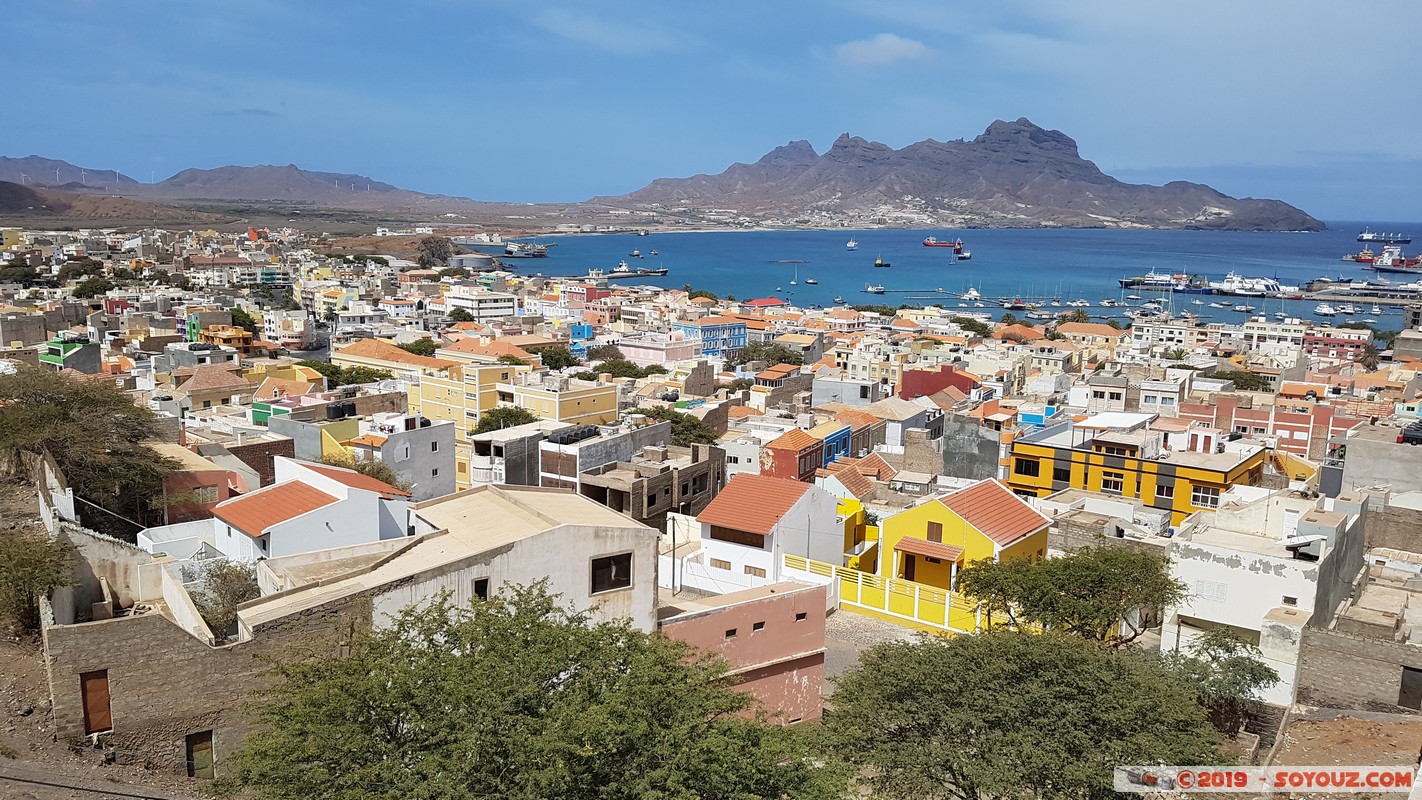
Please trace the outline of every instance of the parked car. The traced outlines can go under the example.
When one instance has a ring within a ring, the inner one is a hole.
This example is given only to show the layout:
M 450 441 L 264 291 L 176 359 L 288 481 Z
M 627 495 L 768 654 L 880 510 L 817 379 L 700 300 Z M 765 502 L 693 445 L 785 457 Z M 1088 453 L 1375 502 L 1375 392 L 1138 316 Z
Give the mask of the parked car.
M 1396 439 L 1397 443 L 1408 444 L 1413 445 L 1422 444 L 1422 422 L 1418 422 L 1409 425 L 1402 430 Z

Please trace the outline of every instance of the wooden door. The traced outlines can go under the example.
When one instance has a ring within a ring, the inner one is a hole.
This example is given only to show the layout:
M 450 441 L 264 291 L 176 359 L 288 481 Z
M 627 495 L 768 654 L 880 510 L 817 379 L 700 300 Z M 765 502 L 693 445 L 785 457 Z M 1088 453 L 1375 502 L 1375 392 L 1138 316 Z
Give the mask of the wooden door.
M 86 733 L 97 733 L 112 730 L 112 723 L 108 677 L 106 669 L 80 674 Z
M 189 734 L 186 738 L 186 752 L 188 776 L 193 777 L 211 779 L 215 778 L 212 730 Z
M 913 555 L 904 555 L 903 570 L 903 579 L 910 581 L 915 581 L 915 575 L 916 557 Z

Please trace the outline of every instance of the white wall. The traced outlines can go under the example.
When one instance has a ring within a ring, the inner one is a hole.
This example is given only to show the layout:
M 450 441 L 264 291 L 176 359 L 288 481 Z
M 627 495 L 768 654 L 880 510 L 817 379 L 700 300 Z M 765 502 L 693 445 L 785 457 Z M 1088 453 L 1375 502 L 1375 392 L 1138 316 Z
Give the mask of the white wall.
M 836 565 L 841 563 L 843 556 L 844 528 L 837 515 L 838 500 L 834 495 L 818 487 L 810 487 L 771 532 L 778 554 L 789 553 Z
M 271 527 L 268 534 L 270 547 L 262 556 L 277 557 L 312 551 L 365 543 L 381 539 L 379 497 L 375 493 L 351 489 L 345 501 L 336 502 L 295 517 Z

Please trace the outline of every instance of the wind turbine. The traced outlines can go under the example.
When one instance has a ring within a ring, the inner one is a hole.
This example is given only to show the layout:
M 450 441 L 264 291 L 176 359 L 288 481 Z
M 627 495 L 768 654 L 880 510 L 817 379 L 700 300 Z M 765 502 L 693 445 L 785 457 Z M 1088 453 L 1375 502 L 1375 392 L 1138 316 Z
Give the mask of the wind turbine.
M 25 185 L 28 179 L 28 177 L 25 173 L 21 172 L 20 175 L 22 179 L 22 185 Z
M 55 184 L 57 187 L 60 183 L 60 168 L 56 166 L 55 171 L 56 178 L 55 179 Z
M 86 171 L 81 168 L 81 184 L 87 186 L 86 175 Z

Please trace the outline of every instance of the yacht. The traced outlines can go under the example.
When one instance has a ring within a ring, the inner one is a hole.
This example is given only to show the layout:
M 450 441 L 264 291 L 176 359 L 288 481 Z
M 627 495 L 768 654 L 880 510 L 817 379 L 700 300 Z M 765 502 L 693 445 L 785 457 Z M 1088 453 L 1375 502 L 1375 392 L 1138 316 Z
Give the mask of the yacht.
M 1371 306 L 1370 313 L 1377 315 L 1381 315 L 1387 313 L 1382 310 L 1380 306 L 1375 303 Z
M 1098 305 L 1105 307 L 1115 307 L 1119 305 L 1118 301 L 1110 298 L 1106 298 L 1101 301 Z
M 1207 305 L 1211 308 L 1225 308 L 1225 306 L 1218 302 L 1212 302 Z
M 813 278 L 807 278 L 805 282 L 808 285 L 818 285 L 819 281 Z
M 1355 305 L 1351 303 L 1346 303 L 1336 307 L 1339 314 L 1352 315 L 1358 313 L 1358 311 Z
M 1238 305 L 1234 307 L 1236 311 L 1246 313 L 1251 313 L 1257 310 L 1257 307 L 1250 305 Z
M 832 300 L 836 304 L 844 304 L 847 302 L 841 296 L 837 296 Z
M 971 288 L 960 295 L 961 299 L 972 301 L 981 299 L 981 294 L 975 288 Z
M 1332 316 L 1337 314 L 1338 312 L 1334 307 L 1326 303 L 1321 303 L 1316 306 L 1313 313 L 1320 316 Z
M 1210 283 L 1210 287 L 1220 294 L 1248 296 L 1269 296 L 1285 293 L 1298 292 L 1298 287 L 1282 285 L 1277 280 L 1270 278 L 1255 278 L 1245 277 L 1230 271 L 1222 281 Z
M 852 251 L 856 250 L 858 246 L 858 242 L 852 237 L 846 244 L 847 250 Z
M 1204 301 L 1197 299 L 1195 299 L 1191 301 L 1192 306 L 1193 305 L 1204 305 Z
M 875 284 L 866 283 L 864 290 L 866 293 L 875 294 L 884 294 L 886 290 L 884 286 Z

